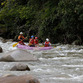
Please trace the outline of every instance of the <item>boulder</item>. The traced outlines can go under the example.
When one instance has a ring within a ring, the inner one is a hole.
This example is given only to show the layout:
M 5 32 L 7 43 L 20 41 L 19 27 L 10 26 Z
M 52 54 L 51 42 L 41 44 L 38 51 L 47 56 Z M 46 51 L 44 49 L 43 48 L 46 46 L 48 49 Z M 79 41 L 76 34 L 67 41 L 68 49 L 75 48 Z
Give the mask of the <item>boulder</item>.
M 13 42 L 13 39 L 8 39 L 5 41 L 9 42 Z
M 0 41 L 4 40 L 2 39 L 4 38 L 0 37 Z
M 7 40 L 1 37 L 0 36 L 0 40 L 2 43 L 6 43 L 7 41 Z
M 23 75 L 21 76 L 10 76 L 4 77 L 0 77 L 0 83 L 41 83 L 38 81 L 39 80 L 30 75 Z
M 19 64 L 14 65 L 10 70 L 11 71 L 26 71 L 26 70 L 30 71 L 30 69 L 27 65 L 19 63 Z
M 6 39 L 2 39 L 2 43 L 6 43 L 8 41 Z
M 0 41 L 3 43 L 9 42 L 13 42 L 13 39 L 7 39 L 0 37 Z
M 0 53 L 4 52 L 3 51 L 1 47 L 0 48 Z
M 17 49 L 16 50 L 10 51 L 2 56 L 0 59 L 0 61 L 10 61 L 14 62 L 19 61 L 37 61 L 38 59 L 37 58 L 33 56 L 34 55 L 28 52 L 26 51 L 28 50 Z
M 83 43 L 79 40 L 75 40 L 72 44 L 73 45 L 81 45 Z
M 12 77 L 17 75 L 10 74 L 6 74 L 1 77 Z

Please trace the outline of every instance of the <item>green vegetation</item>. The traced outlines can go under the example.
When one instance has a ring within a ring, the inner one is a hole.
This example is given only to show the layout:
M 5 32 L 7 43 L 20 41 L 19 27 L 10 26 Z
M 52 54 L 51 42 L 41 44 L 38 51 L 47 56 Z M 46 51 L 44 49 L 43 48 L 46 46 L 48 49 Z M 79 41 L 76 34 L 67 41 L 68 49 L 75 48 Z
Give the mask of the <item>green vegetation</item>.
M 79 44 L 83 44 L 83 0 L 1 0 L 0 3 L 0 34 L 2 37 L 9 38 L 16 38 L 20 31 L 24 32 L 24 36 L 25 34 L 28 38 L 32 35 L 37 36 L 39 37 L 40 41 L 44 41 L 47 37 L 52 40 L 50 41 L 53 43 L 61 42 L 59 43 L 68 43 L 70 44 L 75 41 Z

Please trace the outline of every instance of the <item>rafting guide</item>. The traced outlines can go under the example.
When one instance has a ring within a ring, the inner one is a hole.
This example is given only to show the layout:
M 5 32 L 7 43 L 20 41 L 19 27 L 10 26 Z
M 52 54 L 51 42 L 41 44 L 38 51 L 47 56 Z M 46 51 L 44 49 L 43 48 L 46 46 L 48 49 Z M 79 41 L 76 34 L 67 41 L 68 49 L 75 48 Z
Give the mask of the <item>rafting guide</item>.
M 24 45 L 25 45 L 23 41 L 25 39 L 27 39 L 23 36 L 23 32 L 20 32 L 20 35 L 18 36 L 19 44 Z

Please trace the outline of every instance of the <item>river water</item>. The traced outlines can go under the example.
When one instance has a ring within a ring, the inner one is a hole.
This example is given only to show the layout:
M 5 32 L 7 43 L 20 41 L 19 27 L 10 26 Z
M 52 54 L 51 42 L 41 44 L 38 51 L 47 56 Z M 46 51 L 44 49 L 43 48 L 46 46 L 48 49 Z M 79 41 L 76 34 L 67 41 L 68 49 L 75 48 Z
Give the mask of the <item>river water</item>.
M 20 62 L 18 63 L 23 63 L 28 65 L 30 67 L 31 71 L 9 71 L 9 68 L 13 65 L 19 62 L 0 62 L 0 76 L 2 76 L 8 74 L 21 75 L 30 74 L 37 77 L 39 79 L 40 83 L 83 83 L 83 56 L 83 46 L 69 45 L 57 45 L 57 46 L 50 50 L 41 51 L 31 50 L 30 52 L 40 60 L 36 62 Z M 3 49 L 4 53 L 18 48 L 15 47 L 13 49 L 12 45 L 16 42 L 11 43 L 13 42 L 1 43 L 0 41 L 0 45 Z M 1 53 L 0 53 L 1 56 L 3 54 Z

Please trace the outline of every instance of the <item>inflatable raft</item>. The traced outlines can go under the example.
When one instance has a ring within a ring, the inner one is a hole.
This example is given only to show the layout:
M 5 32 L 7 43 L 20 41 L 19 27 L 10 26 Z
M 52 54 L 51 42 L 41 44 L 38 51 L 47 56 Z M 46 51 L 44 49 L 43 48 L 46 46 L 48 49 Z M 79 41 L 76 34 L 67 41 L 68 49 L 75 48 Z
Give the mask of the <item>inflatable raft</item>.
M 18 44 L 17 47 L 17 48 L 30 50 L 49 50 L 54 48 L 52 47 L 30 47 L 27 45 L 22 45 Z

